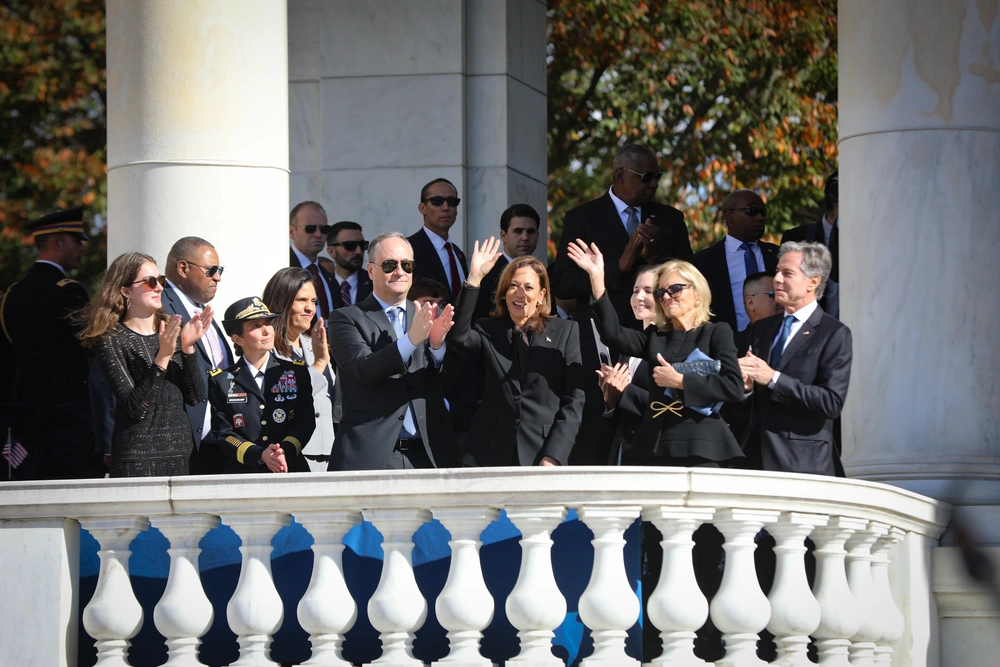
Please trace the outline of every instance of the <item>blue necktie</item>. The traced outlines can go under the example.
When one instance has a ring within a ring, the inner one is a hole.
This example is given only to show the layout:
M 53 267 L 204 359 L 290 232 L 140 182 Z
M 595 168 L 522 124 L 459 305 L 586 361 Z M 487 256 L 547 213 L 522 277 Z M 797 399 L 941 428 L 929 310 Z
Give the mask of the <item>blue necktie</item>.
M 639 225 L 639 222 L 636 209 L 630 206 L 624 210 L 627 214 L 626 227 L 627 234 L 631 237 L 635 232 Z
M 403 439 L 419 438 L 419 432 L 415 422 L 412 406 L 409 404 L 404 415 L 403 423 L 399 437 Z M 402 307 L 398 307 L 389 308 L 390 319 L 398 339 L 405 335 L 405 311 Z
M 746 275 L 743 277 L 745 279 L 760 271 L 757 261 L 753 251 L 753 244 L 744 241 L 739 248 L 744 251 L 744 259 Z
M 794 315 L 785 315 L 782 328 L 771 351 L 769 364 L 772 369 L 776 368 L 781 359 L 785 345 L 789 337 L 795 319 Z

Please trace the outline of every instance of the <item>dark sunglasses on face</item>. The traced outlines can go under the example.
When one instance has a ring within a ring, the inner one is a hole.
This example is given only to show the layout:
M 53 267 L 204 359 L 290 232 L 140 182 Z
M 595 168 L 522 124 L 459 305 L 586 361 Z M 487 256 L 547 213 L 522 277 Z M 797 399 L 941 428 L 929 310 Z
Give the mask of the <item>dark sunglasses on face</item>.
M 762 294 L 766 295 L 773 300 L 775 295 L 774 291 L 768 291 L 770 292 L 762 293 L 755 293 L 747 295 L 747 298 L 753 297 Z
M 211 266 L 205 266 L 194 263 L 186 260 L 181 260 L 186 263 L 197 267 L 201 269 L 205 272 L 206 277 L 211 278 L 217 274 L 221 277 L 224 271 L 224 267 L 215 265 Z
M 632 173 L 640 176 L 640 180 L 644 183 L 648 183 L 651 181 L 659 182 L 664 172 L 651 172 L 647 171 L 641 173 L 628 168 L 624 168 L 628 171 Z
M 414 260 L 404 260 L 400 261 L 392 259 L 381 261 L 380 267 L 385 274 L 391 274 L 396 270 L 397 266 L 401 266 L 404 272 L 408 274 L 412 274 L 415 264 Z
M 165 288 L 167 279 L 165 275 L 161 275 L 159 276 L 148 276 L 130 283 L 130 285 L 143 284 L 148 290 L 155 290 L 157 284 Z
M 349 252 L 355 252 L 360 245 L 361 251 L 367 251 L 369 246 L 369 241 L 362 240 L 362 241 L 351 240 L 342 242 L 332 243 L 329 244 L 330 247 L 342 247 Z
M 315 224 L 308 224 L 301 227 L 307 234 L 314 234 L 318 229 L 323 235 L 328 234 L 333 227 L 330 225 L 324 225 L 320 226 Z
M 755 217 L 759 214 L 766 219 L 767 215 L 767 210 L 766 206 L 756 206 L 752 205 L 741 209 L 737 208 L 729 209 L 724 210 L 740 210 L 750 217 Z
M 429 203 L 436 207 L 441 207 L 446 201 L 451 208 L 457 207 L 460 203 L 461 199 L 457 197 L 444 197 L 437 196 L 433 197 L 430 197 L 423 200 L 424 203 Z
M 654 298 L 657 302 L 665 300 L 665 296 L 675 297 L 681 293 L 686 288 L 693 288 L 694 286 L 690 284 L 674 284 L 664 288 L 659 288 L 654 290 L 653 293 Z

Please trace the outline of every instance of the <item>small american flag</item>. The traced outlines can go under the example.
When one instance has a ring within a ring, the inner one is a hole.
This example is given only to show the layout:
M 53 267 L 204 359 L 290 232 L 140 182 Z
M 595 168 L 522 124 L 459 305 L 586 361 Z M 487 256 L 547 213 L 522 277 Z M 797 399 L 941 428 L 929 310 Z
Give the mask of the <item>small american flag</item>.
M 28 454 L 26 448 L 19 442 L 9 437 L 2 451 L 2 456 L 12 468 L 16 468 L 24 461 Z

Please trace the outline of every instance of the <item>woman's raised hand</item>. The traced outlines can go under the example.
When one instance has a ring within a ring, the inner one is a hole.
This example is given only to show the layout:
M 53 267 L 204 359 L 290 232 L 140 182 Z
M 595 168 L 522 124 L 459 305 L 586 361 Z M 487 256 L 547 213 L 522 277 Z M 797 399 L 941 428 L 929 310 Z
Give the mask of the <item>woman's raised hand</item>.
M 180 315 L 174 315 L 164 322 L 160 322 L 158 334 L 159 340 L 159 347 L 154 361 L 161 369 L 166 370 L 170 360 L 175 352 L 177 339 L 181 331 L 181 319 Z
M 193 317 L 181 328 L 180 332 L 182 352 L 189 354 L 194 353 L 194 344 L 207 332 L 211 325 L 214 312 L 211 306 L 205 306 L 204 310 L 199 314 Z
M 309 332 L 312 341 L 314 360 L 312 366 L 321 373 L 325 372 L 327 366 L 330 360 L 330 351 L 327 338 L 326 323 L 322 317 L 317 317 Z
M 588 246 L 585 242 L 580 239 L 568 243 L 567 250 L 568 257 L 590 276 L 593 295 L 595 299 L 599 299 L 605 291 L 604 282 L 604 258 L 596 244 L 592 243 Z
M 469 275 L 467 279 L 468 284 L 474 287 L 478 287 L 483 279 L 492 269 L 501 254 L 499 250 L 501 244 L 500 240 L 493 237 L 484 241 L 481 248 L 478 241 L 474 242 L 474 247 L 470 262 L 470 266 Z

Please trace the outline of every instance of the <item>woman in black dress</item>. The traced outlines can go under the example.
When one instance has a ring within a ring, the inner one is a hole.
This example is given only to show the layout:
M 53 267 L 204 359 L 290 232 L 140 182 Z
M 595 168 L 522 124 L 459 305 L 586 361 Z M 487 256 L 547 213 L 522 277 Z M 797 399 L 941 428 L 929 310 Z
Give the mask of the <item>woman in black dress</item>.
M 737 402 L 743 400 L 743 382 L 731 329 L 726 323 L 709 323 L 711 294 L 706 281 L 699 271 L 688 262 L 673 260 L 659 266 L 654 277 L 656 310 L 655 326 L 640 332 L 620 326 L 614 309 L 605 293 L 603 257 L 595 244 L 588 246 L 579 240 L 569 243 L 568 256 L 589 275 L 602 339 L 618 347 L 624 354 L 643 358 L 648 366 L 649 400 L 638 431 L 623 464 L 691 466 L 719 466 L 743 457 L 742 452 L 726 423 L 715 408 L 722 402 Z M 696 349 L 722 366 L 717 374 L 680 373 L 671 365 L 687 361 Z
M 96 349 L 99 362 L 116 401 L 110 470 L 110 477 L 167 476 L 189 474 L 189 460 L 195 445 L 184 404 L 195 405 L 202 399 L 204 388 L 194 346 L 210 325 L 212 314 L 211 306 L 182 326 L 180 316 L 170 317 L 161 310 L 161 294 L 166 280 L 150 256 L 135 252 L 122 255 L 113 261 L 106 274 L 98 296 L 75 316 L 84 326 L 79 335 L 85 346 Z

